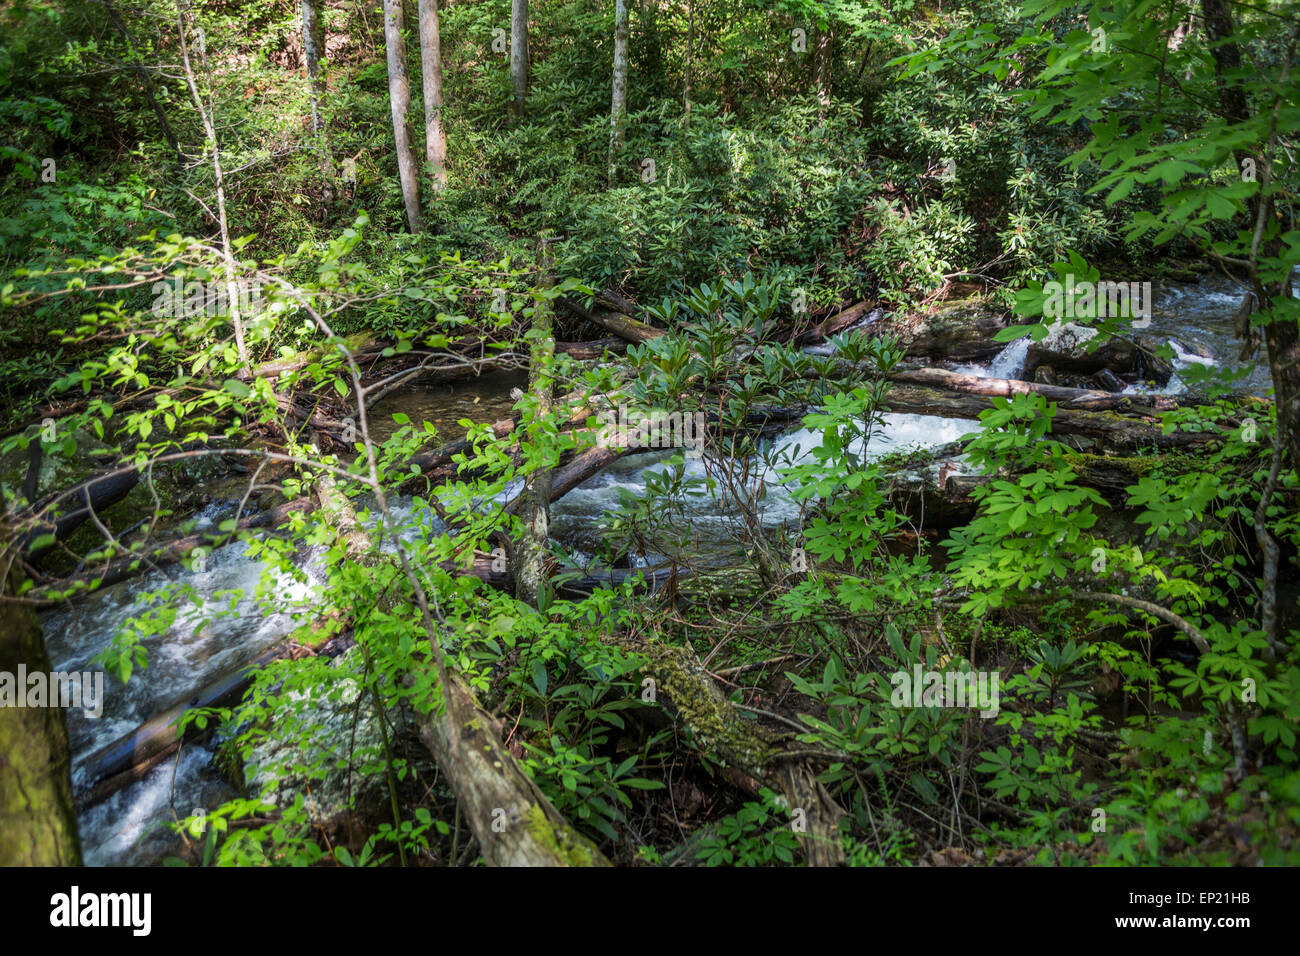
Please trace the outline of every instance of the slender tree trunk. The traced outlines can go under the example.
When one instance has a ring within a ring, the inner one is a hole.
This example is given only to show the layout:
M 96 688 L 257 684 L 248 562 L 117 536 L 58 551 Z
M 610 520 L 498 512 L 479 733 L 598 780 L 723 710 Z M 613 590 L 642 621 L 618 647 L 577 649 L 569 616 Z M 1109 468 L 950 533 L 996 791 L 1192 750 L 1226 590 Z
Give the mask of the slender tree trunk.
M 442 116 L 443 98 L 443 80 L 440 43 L 438 0 L 419 0 L 418 8 L 426 140 L 426 158 L 429 171 L 437 188 L 441 189 L 446 183 L 446 139 Z
M 320 61 L 324 48 L 322 28 L 319 17 L 318 5 L 321 0 L 301 0 L 300 5 L 304 58 L 309 80 L 308 90 L 312 119 L 312 131 L 320 136 L 322 149 L 320 160 L 324 200 L 327 205 L 332 201 L 334 180 L 333 163 L 321 103 L 325 87 L 320 68 Z
M 689 127 L 691 108 L 691 91 L 694 37 L 694 8 L 693 3 L 688 3 L 688 30 L 685 66 L 684 95 L 684 124 Z
M 309 80 L 309 93 L 312 116 L 313 131 L 320 132 L 323 127 L 319 101 L 323 88 L 323 83 L 320 71 L 320 61 L 323 44 L 321 27 L 317 6 L 319 0 L 301 0 L 300 6 L 304 57 Z
M 199 41 L 198 51 L 205 70 L 209 95 L 206 107 L 198 88 L 190 57 L 186 22 L 191 9 L 188 0 L 182 0 L 177 5 L 180 45 L 187 84 L 204 128 L 206 139 L 211 148 L 217 209 L 217 218 L 222 249 L 224 276 L 226 286 L 229 314 L 234 330 L 241 371 L 251 367 L 245 339 L 243 324 L 239 309 L 239 300 L 235 261 L 229 232 L 220 149 L 215 127 L 215 108 L 211 94 L 211 76 L 207 69 L 206 44 L 201 28 L 196 28 L 196 36 Z
M 536 470 L 528 476 L 521 498 L 520 516 L 524 525 L 523 539 L 516 555 L 516 598 L 535 607 L 539 605 L 539 594 L 545 582 L 545 560 L 549 539 L 549 504 L 552 492 L 552 472 L 549 467 Z M 553 313 L 549 302 L 539 298 L 534 311 L 529 390 L 536 403 L 534 419 L 540 426 L 550 416 L 553 400 L 553 377 L 554 358 Z M 544 245 L 540 261 L 543 274 L 539 284 L 544 288 L 551 284 L 550 261 Z
M 608 163 L 610 185 L 614 182 L 617 154 L 622 148 L 627 109 L 627 85 L 629 17 L 628 0 L 615 0 L 615 34 L 611 110 L 611 130 Z
M 528 61 L 529 51 L 527 18 L 528 14 L 528 0 L 512 0 L 510 58 L 509 71 L 513 93 L 512 114 L 516 120 L 521 120 L 525 113 L 528 79 Z
M 823 116 L 830 105 L 832 64 L 833 58 L 833 35 L 830 23 L 825 27 L 817 26 L 814 51 L 814 78 L 820 110 Z
M 0 822 L 0 866 L 80 866 L 81 856 L 70 774 L 71 760 L 64 712 L 60 706 L 12 706 L 0 703 Z M 51 667 L 40 628 L 31 608 L 0 598 L 0 674 L 16 682 L 20 666 L 29 674 L 50 674 Z M 22 579 L 12 565 L 3 583 L 5 596 L 17 593 Z M 28 687 L 16 685 L 12 690 L 24 696 Z M 48 688 L 57 696 L 58 687 Z
M 1300 322 L 1284 314 L 1272 318 L 1264 328 L 1264 337 L 1276 398 L 1278 440 L 1284 444 L 1294 467 L 1300 468 Z M 1235 157 L 1241 169 L 1248 158 L 1259 166 L 1260 190 L 1246 201 L 1255 236 L 1247 260 L 1259 308 L 1268 312 L 1275 301 L 1288 302 L 1291 298 L 1292 281 L 1289 274 L 1280 281 L 1263 282 L 1260 275 L 1260 257 L 1276 258 L 1282 252 L 1278 238 L 1264 240 L 1267 228 L 1277 217 L 1270 189 L 1274 177 L 1273 154 L 1276 148 L 1276 135 L 1274 131 L 1264 149 L 1264 155 L 1255 158 L 1238 149 Z M 1202 0 L 1201 9 L 1219 81 L 1219 111 L 1229 123 L 1244 124 L 1251 119 L 1249 101 L 1238 73 L 1242 60 L 1231 10 L 1226 0 Z M 1275 130 L 1280 103 L 1273 104 Z M 1285 229 L 1284 221 L 1275 232 L 1280 233 Z M 1283 66 L 1283 80 L 1290 66 Z M 1289 54 L 1282 62 L 1290 62 Z
M 384 0 L 384 27 L 389 83 L 390 104 L 400 182 L 410 231 L 418 232 L 421 227 L 417 169 L 412 150 L 408 114 L 410 106 L 410 94 L 403 37 L 403 0 Z

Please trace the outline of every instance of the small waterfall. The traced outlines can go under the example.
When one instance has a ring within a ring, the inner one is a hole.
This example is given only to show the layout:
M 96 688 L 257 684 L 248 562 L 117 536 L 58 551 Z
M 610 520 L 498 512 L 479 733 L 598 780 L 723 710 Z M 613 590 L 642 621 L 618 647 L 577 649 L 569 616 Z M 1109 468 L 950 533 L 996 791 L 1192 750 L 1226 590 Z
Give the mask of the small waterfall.
M 951 370 L 963 374 L 984 378 L 1019 379 L 1023 372 L 1028 350 L 1031 340 L 1029 336 L 1025 336 L 1008 344 L 986 364 L 970 363 L 950 365 Z
M 1023 337 L 1009 344 L 991 360 L 987 368 L 986 377 L 1005 379 L 1017 379 L 1022 375 L 1031 339 L 1028 335 Z

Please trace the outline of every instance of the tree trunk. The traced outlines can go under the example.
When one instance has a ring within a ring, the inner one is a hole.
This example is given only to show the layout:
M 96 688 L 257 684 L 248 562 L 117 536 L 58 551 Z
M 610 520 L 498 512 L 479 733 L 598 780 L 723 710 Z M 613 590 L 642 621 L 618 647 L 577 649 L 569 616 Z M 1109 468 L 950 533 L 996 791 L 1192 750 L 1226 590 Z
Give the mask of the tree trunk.
M 516 598 L 533 607 L 539 607 L 539 595 L 545 583 L 545 563 L 549 541 L 549 504 L 552 491 L 552 470 L 549 462 L 528 474 L 521 498 L 520 516 L 524 526 L 523 536 L 516 558 Z M 529 389 L 536 403 L 533 415 L 539 429 L 545 428 L 545 422 L 550 417 L 553 403 L 553 374 L 554 360 L 553 317 L 550 302 L 540 297 L 535 300 L 533 323 Z M 550 264 L 544 253 L 541 258 L 543 274 L 540 283 L 543 288 L 551 286 Z M 544 439 L 542 446 L 534 445 L 534 455 L 550 455 L 550 442 Z
M 833 34 L 830 22 L 824 27 L 818 26 L 816 30 L 814 53 L 814 76 L 820 112 L 824 116 L 830 104 L 832 77 L 833 45 Z
M 627 315 L 615 313 L 594 314 L 575 302 L 565 297 L 558 297 L 557 302 L 576 315 L 585 320 L 599 326 L 609 332 L 634 344 L 639 344 L 665 334 L 663 330 L 658 329 Z
M 312 114 L 312 127 L 314 132 L 320 132 L 324 125 L 320 110 L 319 98 L 323 90 L 323 83 L 320 71 L 320 60 L 323 48 L 322 31 L 319 19 L 318 6 L 319 0 L 300 0 L 302 37 L 305 63 L 309 80 L 309 95 Z
M 501 728 L 480 705 L 473 692 L 456 673 L 440 668 L 443 709 L 416 715 L 420 739 L 433 754 L 480 845 L 485 863 L 494 866 L 609 866 L 596 846 L 568 824 L 502 743 Z M 337 492 L 331 479 L 317 480 L 322 506 L 332 514 L 331 521 L 345 537 L 349 559 L 361 563 L 371 562 L 371 544 L 347 499 Z
M 512 0 L 509 72 L 513 96 L 511 110 L 515 121 L 521 120 L 525 114 L 528 79 L 528 61 L 529 51 L 527 18 L 528 14 L 528 0 Z
M 937 368 L 924 368 L 891 373 L 887 376 L 890 382 L 937 387 L 945 390 L 990 397 L 1009 397 L 1019 394 L 1037 394 L 1066 408 L 1093 411 L 1130 409 L 1149 414 L 1179 407 L 1179 401 L 1171 396 L 1153 395 L 1146 396 L 1128 395 L 1099 390 L 1067 387 L 1013 379 L 990 378 L 965 374 Z
M 691 110 L 691 90 L 694 40 L 694 9 L 693 2 L 688 2 L 688 27 L 683 96 L 684 104 L 684 125 L 689 127 Z
M 190 12 L 190 0 L 179 0 L 178 7 L 179 40 L 186 80 L 206 136 L 206 140 L 212 151 L 211 163 L 214 175 L 214 187 L 217 205 L 217 220 L 220 236 L 229 317 L 233 327 L 241 369 L 249 368 L 250 361 L 244 335 L 243 320 L 240 314 L 234 252 L 230 237 L 225 197 L 225 184 L 219 143 L 216 130 L 216 118 L 210 95 L 206 107 L 200 93 L 190 59 L 187 35 L 187 16 Z M 206 41 L 201 39 L 198 49 L 210 91 L 211 79 L 207 68 Z M 196 36 L 203 37 L 201 30 Z
M 60 706 L 0 706 L 0 837 L 0 866 L 80 866 L 81 856 L 71 785 L 69 744 L 64 712 Z M 0 674 L 16 677 L 21 666 L 29 673 L 50 674 L 51 667 L 39 625 L 31 608 L 0 598 Z M 17 593 L 22 580 L 12 565 L 4 583 L 4 597 Z M 16 694 L 25 695 L 27 687 L 14 687 Z
M 320 169 L 322 177 L 324 202 L 327 206 L 333 200 L 334 167 L 321 105 L 321 101 L 325 88 L 320 68 L 320 61 L 324 48 L 323 36 L 318 7 L 320 0 L 300 0 L 301 22 L 305 64 L 309 81 L 308 88 L 313 132 L 321 137 Z
M 440 40 L 438 0 L 419 0 L 418 7 L 426 139 L 426 162 L 436 188 L 441 189 L 446 183 L 446 140 L 442 116 L 443 100 L 443 81 Z
M 1293 467 L 1300 469 L 1300 321 L 1285 314 L 1273 318 L 1264 328 L 1264 339 L 1276 396 L 1278 440 L 1286 447 Z M 1252 118 L 1249 103 L 1240 75 L 1242 56 L 1236 38 L 1236 28 L 1229 3 L 1224 0 L 1201 0 L 1201 8 L 1218 79 L 1220 113 L 1230 124 L 1245 124 Z M 1282 250 L 1277 235 L 1286 230 L 1286 222 L 1279 222 L 1273 238 L 1261 242 L 1265 228 L 1278 218 L 1270 189 L 1275 174 L 1272 151 L 1276 140 L 1270 137 L 1263 156 L 1258 157 L 1261 177 L 1259 191 L 1247 199 L 1247 209 L 1256 240 L 1249 252 L 1249 267 L 1260 309 L 1268 310 L 1273 302 L 1288 303 L 1291 299 L 1291 279 L 1289 271 L 1280 282 L 1264 283 L 1260 277 L 1260 255 L 1276 259 Z M 1250 156 L 1241 148 L 1235 153 L 1239 169 Z
M 458 728 L 448 716 L 418 715 L 420 737 L 444 772 L 479 843 L 485 863 L 490 866 L 609 866 L 608 861 L 590 841 L 572 829 L 502 744 L 501 729 L 491 715 L 484 711 L 459 675 L 453 675 L 444 690 L 449 712 L 470 715 Z
M 408 115 L 410 104 L 410 94 L 403 37 L 403 6 L 401 0 L 384 0 L 384 25 L 391 113 L 400 183 L 410 232 L 418 232 L 421 227 L 417 169 L 412 150 Z
M 611 110 L 611 131 L 608 161 L 609 183 L 614 184 L 617 156 L 622 147 L 627 109 L 627 89 L 629 17 L 628 0 L 615 0 L 615 32 Z

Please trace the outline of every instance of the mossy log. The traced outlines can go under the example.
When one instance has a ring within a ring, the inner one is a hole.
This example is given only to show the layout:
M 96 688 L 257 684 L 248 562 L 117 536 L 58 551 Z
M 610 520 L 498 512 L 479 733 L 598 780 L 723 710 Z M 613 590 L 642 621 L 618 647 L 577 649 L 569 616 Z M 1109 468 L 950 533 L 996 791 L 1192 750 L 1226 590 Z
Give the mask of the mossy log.
M 632 344 L 640 344 L 665 334 L 664 330 L 655 328 L 622 312 L 593 313 L 567 297 L 560 296 L 557 301 L 561 306 L 583 319 Z
M 0 705 L 0 866 L 80 866 L 81 854 L 72 796 L 69 743 L 64 710 L 57 706 L 25 707 Z M 0 598 L 0 672 L 16 675 L 21 667 L 30 673 L 50 673 L 51 666 L 38 621 L 29 607 Z M 4 578 L 5 597 L 20 591 L 21 577 L 13 565 Z M 27 687 L 16 687 L 16 693 L 25 694 Z
M 1224 437 L 1210 432 L 1175 432 L 1164 435 L 1159 424 L 1136 417 L 1128 417 L 1115 411 L 1085 411 L 1058 407 L 1052 422 L 1052 433 L 1057 436 L 1070 435 L 1087 437 L 1098 441 L 1108 448 L 1127 451 L 1150 447 L 1166 449 L 1191 449 L 1204 447 Z M 990 407 L 990 397 L 912 386 L 896 386 L 888 391 L 884 404 L 889 411 L 973 419 Z
M 480 705 L 473 692 L 457 674 L 449 673 L 441 695 L 441 708 L 417 716 L 418 735 L 444 773 L 478 842 L 485 862 L 493 866 L 609 866 L 608 862 L 592 842 L 567 823 L 502 743 L 501 729 Z M 360 562 L 368 561 L 371 545 L 346 497 L 338 493 L 328 477 L 317 485 L 323 506 L 346 542 L 350 559 Z
M 492 866 L 606 866 L 610 864 L 591 841 L 570 827 L 502 743 L 502 728 L 480 705 L 464 681 L 454 673 L 443 695 L 449 707 L 441 713 L 417 715 L 418 735 L 448 778 L 464 816 L 477 839 L 485 864 Z
M 891 382 L 930 387 L 989 397 L 1011 397 L 1018 394 L 1038 394 L 1051 401 L 1058 402 L 1062 408 L 1094 411 L 1109 410 L 1121 410 L 1141 414 L 1150 414 L 1179 407 L 1179 401 L 1173 397 L 1156 395 L 1142 396 L 1124 395 L 1102 390 L 1074 388 L 1020 380 L 991 378 L 960 373 L 938 368 L 925 368 L 891 373 L 888 377 Z
M 609 640 L 646 661 L 644 676 L 654 681 L 655 700 L 689 727 L 701 751 L 748 776 L 782 793 L 790 806 L 795 831 L 810 866 L 843 866 L 846 861 L 840 835 L 840 820 L 846 815 L 822 786 L 810 766 L 786 756 L 786 747 L 777 737 L 756 722 L 741 715 L 712 680 L 692 648 L 614 635 Z

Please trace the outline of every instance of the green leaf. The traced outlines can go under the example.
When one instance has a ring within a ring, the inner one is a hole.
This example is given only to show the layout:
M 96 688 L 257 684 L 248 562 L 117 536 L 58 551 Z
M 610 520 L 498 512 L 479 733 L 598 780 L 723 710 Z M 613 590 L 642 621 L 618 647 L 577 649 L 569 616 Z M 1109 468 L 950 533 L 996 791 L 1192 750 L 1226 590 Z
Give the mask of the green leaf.
M 248 398 L 251 394 L 250 388 L 244 383 L 238 379 L 230 378 L 223 382 L 223 390 L 230 393 L 238 399 Z

